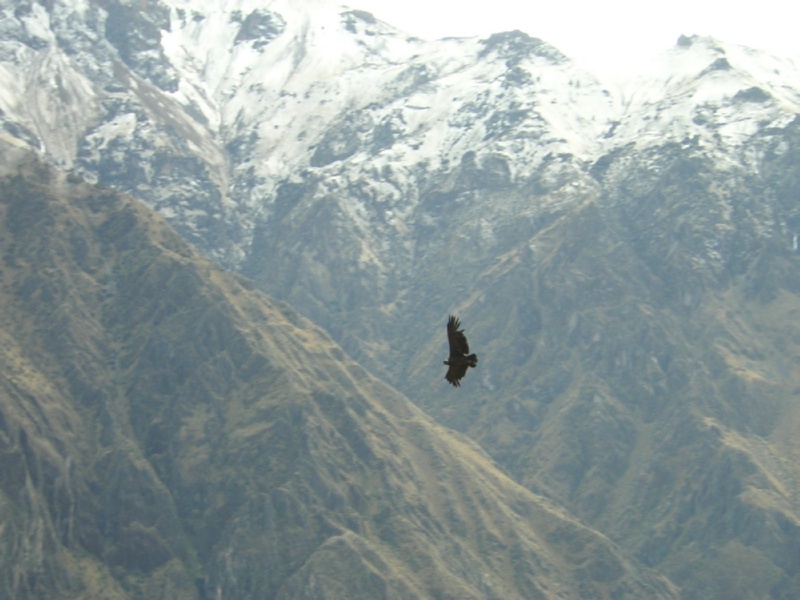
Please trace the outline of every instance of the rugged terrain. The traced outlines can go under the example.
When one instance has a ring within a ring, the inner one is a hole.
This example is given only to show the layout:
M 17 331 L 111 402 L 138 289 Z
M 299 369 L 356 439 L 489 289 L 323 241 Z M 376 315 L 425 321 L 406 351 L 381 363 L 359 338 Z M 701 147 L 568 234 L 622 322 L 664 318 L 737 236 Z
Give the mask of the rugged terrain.
M 3 566 L 0 588 L 8 598 L 433 598 L 678 597 L 670 583 L 626 557 L 611 541 L 506 477 L 475 444 L 435 424 L 416 407 L 349 359 L 326 334 L 290 309 L 203 259 L 148 209 L 111 191 L 90 187 L 27 157 L 2 178 L 0 201 L 2 232 L 2 386 L 0 390 L 0 544 Z
M 324 1 L 75 1 L 48 3 L 0 3 L 0 114 L 5 142 L 31 149 L 74 176 L 128 192 L 155 209 L 202 252 L 323 327 L 351 360 L 404 394 L 441 424 L 471 437 L 518 483 L 558 504 L 681 587 L 684 598 L 795 598 L 800 592 L 797 548 L 800 544 L 799 381 L 800 199 L 800 71 L 796 62 L 707 38 L 683 37 L 644 75 L 626 82 L 601 82 L 550 45 L 520 32 L 499 33 L 486 39 L 416 40 L 363 12 Z M 456 392 L 442 380 L 446 314 L 458 313 L 481 363 Z

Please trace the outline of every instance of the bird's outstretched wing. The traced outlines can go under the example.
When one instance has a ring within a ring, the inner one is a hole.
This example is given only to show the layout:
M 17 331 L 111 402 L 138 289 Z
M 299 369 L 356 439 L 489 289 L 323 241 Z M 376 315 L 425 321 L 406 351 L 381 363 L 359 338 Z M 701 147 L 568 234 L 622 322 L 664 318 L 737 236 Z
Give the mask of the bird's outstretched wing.
M 449 367 L 444 378 L 455 387 L 460 387 L 460 381 L 466 374 L 468 367 L 468 363 L 464 362 L 458 365 L 452 364 Z
M 447 326 L 447 330 L 449 346 L 449 353 L 451 361 L 456 356 L 464 356 L 469 354 L 469 347 L 464 331 L 459 329 L 460 325 L 460 321 L 455 317 L 451 315 L 448 320 Z M 462 373 L 459 378 L 464 376 Z

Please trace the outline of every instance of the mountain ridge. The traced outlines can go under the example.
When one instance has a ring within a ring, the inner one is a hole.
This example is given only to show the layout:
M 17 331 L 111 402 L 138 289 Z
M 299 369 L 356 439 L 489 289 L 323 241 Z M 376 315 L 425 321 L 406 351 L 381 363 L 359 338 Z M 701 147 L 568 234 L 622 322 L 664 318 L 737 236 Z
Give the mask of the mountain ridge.
M 204 598 L 208 597 L 431 598 L 581 597 L 588 589 L 594 597 L 678 597 L 673 584 L 628 558 L 614 544 L 544 498 L 537 497 L 505 476 L 474 442 L 434 424 L 420 409 L 351 361 L 325 333 L 285 305 L 254 290 L 251 283 L 204 260 L 150 210 L 114 191 L 90 186 L 23 156 L 3 177 L 1 215 L 3 238 L 0 294 L 7 309 L 1 321 L 3 380 L 0 389 L 0 520 L 0 546 L 6 565 L 0 584 L 10 597 Z

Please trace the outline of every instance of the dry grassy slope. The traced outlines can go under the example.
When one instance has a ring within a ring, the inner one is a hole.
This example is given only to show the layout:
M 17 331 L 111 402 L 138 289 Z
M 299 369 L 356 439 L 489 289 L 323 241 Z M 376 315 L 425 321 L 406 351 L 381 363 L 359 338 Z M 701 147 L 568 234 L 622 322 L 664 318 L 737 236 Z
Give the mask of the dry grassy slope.
M 395 598 L 676 598 L 671 583 L 626 558 L 616 546 L 554 505 L 513 483 L 472 443 L 434 424 L 418 409 L 349 360 L 326 335 L 297 314 L 201 259 L 151 212 L 118 195 L 82 185 L 35 163 L 8 164 L 0 189 L 0 299 L 4 308 L 0 317 L 0 560 L 0 595 L 22 599 L 46 597 L 161 598 Z

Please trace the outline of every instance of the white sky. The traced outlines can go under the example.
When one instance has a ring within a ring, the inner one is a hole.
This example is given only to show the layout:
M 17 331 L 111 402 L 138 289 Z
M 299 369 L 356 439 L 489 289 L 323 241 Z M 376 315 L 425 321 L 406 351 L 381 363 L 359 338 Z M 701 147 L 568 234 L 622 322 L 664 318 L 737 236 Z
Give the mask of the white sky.
M 371 12 L 378 18 L 419 37 L 432 39 L 449 36 L 482 36 L 497 32 L 518 29 L 548 42 L 591 69 L 613 73 L 623 73 L 635 70 L 648 58 L 673 46 L 681 34 L 709 35 L 720 40 L 766 50 L 800 60 L 800 2 L 792 0 L 659 0 L 652 2 L 644 0 L 341 0 L 352 7 Z

